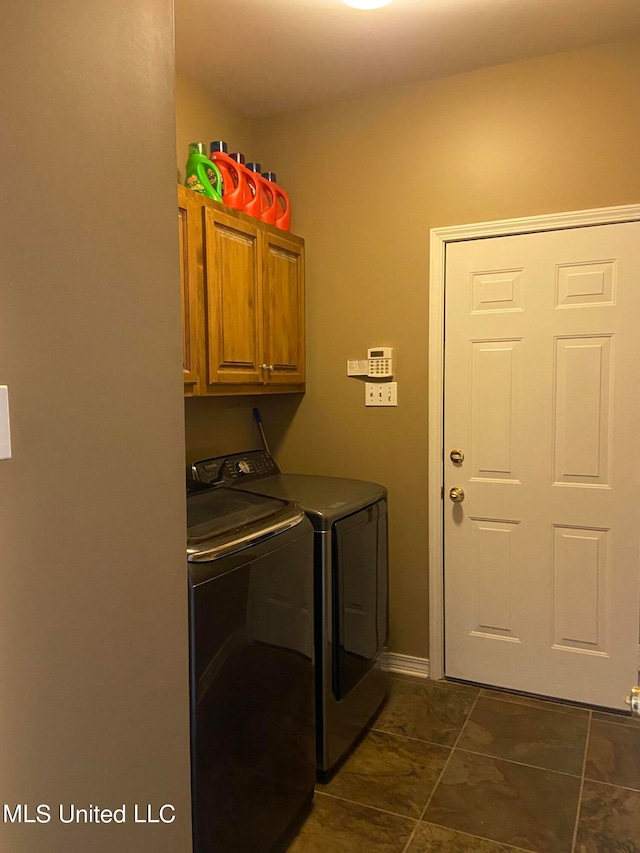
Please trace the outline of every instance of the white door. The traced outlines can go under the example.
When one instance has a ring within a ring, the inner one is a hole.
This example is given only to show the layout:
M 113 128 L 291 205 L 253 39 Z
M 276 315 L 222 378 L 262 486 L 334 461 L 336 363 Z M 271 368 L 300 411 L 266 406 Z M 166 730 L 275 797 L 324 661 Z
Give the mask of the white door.
M 445 670 L 450 677 L 611 707 L 624 707 L 624 698 L 637 679 L 639 623 L 640 485 L 638 467 L 640 436 L 640 222 L 632 222 L 448 243 L 446 253 L 444 444 Z M 464 489 L 464 501 L 455 504 L 448 494 L 454 486 Z M 451 451 L 462 450 L 463 462 L 451 461 Z

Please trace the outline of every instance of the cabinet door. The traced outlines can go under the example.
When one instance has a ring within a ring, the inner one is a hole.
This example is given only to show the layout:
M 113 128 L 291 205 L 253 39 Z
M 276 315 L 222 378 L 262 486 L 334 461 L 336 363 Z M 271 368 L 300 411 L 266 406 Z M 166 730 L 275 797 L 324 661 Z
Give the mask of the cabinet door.
M 262 311 L 258 249 L 258 225 L 241 220 L 211 207 L 205 206 L 205 333 L 206 389 L 215 391 L 220 384 L 262 384 L 262 375 L 260 354 L 262 350 L 262 329 L 259 321 Z
M 266 381 L 270 384 L 302 384 L 305 380 L 304 282 L 304 243 L 300 238 L 279 235 L 264 231 L 261 235 L 262 243 L 261 251 L 262 269 L 264 362 L 268 365 Z
M 182 319 L 184 395 L 193 395 L 198 393 L 199 355 L 199 290 L 198 281 L 201 275 L 202 255 L 201 227 L 201 205 L 193 199 L 186 189 L 178 186 L 178 218 L 180 274 Z

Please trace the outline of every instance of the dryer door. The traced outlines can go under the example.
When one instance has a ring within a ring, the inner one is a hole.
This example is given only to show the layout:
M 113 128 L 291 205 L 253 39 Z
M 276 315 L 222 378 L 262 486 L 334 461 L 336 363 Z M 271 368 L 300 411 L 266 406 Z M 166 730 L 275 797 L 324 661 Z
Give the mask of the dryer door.
M 333 604 L 333 691 L 336 699 L 341 700 L 353 689 L 374 664 L 387 643 L 388 583 L 387 512 L 386 500 L 382 500 L 363 510 L 336 522 L 333 527 L 333 588 L 335 592 Z

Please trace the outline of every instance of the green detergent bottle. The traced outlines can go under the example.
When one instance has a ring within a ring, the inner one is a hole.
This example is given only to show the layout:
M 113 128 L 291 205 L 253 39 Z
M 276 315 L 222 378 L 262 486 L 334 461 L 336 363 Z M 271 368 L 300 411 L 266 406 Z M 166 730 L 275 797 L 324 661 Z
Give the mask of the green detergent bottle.
M 221 174 L 216 165 L 207 158 L 205 144 L 197 142 L 189 144 L 189 155 L 185 170 L 186 174 L 185 186 L 194 191 L 199 192 L 217 201 L 222 202 L 223 186 Z

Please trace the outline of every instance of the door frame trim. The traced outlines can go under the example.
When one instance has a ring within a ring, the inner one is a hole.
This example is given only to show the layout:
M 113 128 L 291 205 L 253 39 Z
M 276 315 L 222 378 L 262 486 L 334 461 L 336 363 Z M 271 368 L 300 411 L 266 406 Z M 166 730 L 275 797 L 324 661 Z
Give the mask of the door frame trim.
M 430 678 L 437 679 L 444 677 L 444 539 L 443 535 L 444 515 L 443 483 L 444 465 L 444 312 L 446 247 L 449 243 L 481 238 L 506 236 L 597 225 L 616 224 L 640 220 L 640 205 L 627 205 L 521 218 L 477 223 L 458 226 L 431 229 L 430 234 L 428 407 L 428 496 L 429 646 Z

